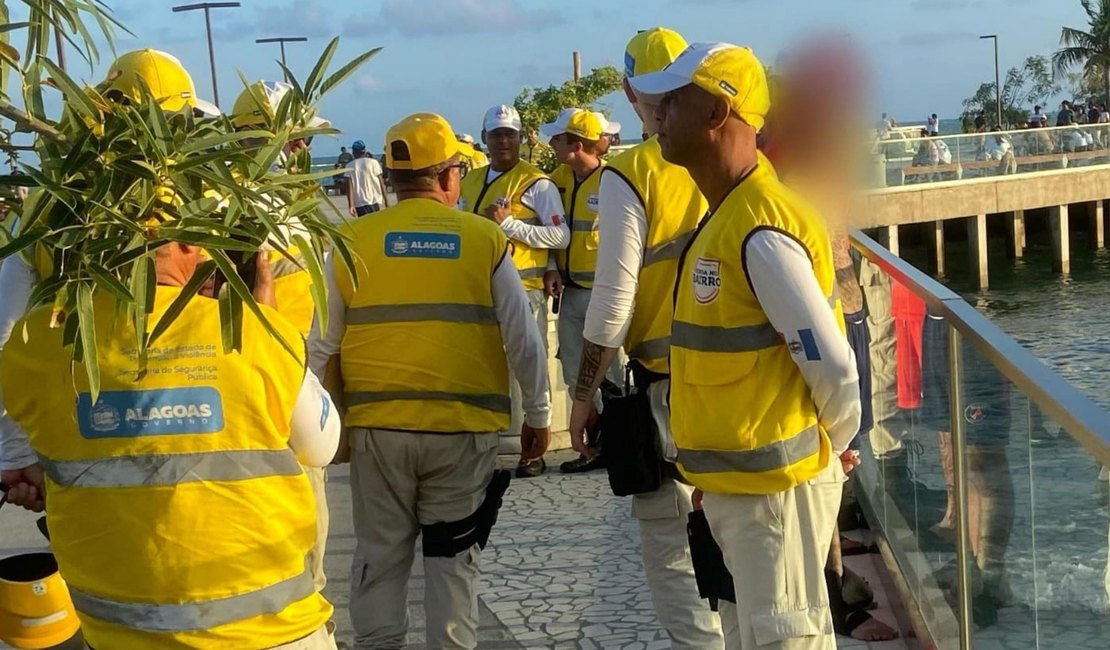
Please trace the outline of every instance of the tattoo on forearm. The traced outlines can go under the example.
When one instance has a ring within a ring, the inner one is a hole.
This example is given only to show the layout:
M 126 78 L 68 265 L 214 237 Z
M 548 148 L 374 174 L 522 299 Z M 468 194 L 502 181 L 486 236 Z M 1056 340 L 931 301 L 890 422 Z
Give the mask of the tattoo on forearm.
M 598 378 L 605 347 L 584 340 L 580 370 L 574 394 L 575 400 L 580 401 L 588 401 L 593 399 L 593 395 L 599 383 Z

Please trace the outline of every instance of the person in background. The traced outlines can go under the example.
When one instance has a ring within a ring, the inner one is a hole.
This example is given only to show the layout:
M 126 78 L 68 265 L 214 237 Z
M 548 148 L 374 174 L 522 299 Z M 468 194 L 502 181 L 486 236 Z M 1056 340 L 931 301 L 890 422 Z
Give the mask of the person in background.
M 1086 122 L 1089 124 L 1096 124 L 1099 122 L 1099 118 L 1101 114 L 1101 110 L 1093 97 L 1088 102 L 1087 117 Z
M 639 416 L 656 424 L 653 431 L 664 440 L 660 461 L 666 467 L 659 488 L 633 495 L 632 513 L 639 523 L 643 566 L 657 617 L 676 650 L 711 650 L 723 648 L 720 619 L 699 596 L 685 527 L 692 508 L 692 487 L 675 477 L 673 444 L 669 436 L 667 396 L 670 383 L 669 346 L 678 258 L 707 210 L 706 202 L 686 170 L 663 159 L 657 136 L 656 99 L 639 95 L 631 84 L 637 76 L 665 69 L 689 46 L 681 34 L 662 27 L 639 32 L 626 45 L 624 90 L 648 135 L 644 142 L 611 159 L 601 172 L 599 201 L 600 241 L 595 280 L 585 321 L 582 354 L 569 427 L 572 445 L 581 455 L 592 456 L 587 432 L 597 417 L 595 396 L 622 345 L 627 353 L 636 392 L 649 396 L 650 412 Z M 623 450 L 610 449 L 612 460 Z
M 353 160 L 353 156 L 347 149 L 345 146 L 341 146 L 341 151 L 337 159 L 336 167 L 339 168 L 344 167 Z
M 1060 110 L 1057 115 L 1056 127 L 1070 126 L 1075 124 L 1075 117 L 1071 102 L 1066 100 L 1060 104 Z
M 363 141 L 357 140 L 352 145 L 353 160 L 348 164 L 350 175 L 347 194 L 350 216 L 359 217 L 376 212 L 388 206 L 388 195 L 383 177 L 382 166 L 373 156 L 369 154 Z
M 483 121 L 482 139 L 490 149 L 490 165 L 472 170 L 463 180 L 459 203 L 459 208 L 495 221 L 512 243 L 512 257 L 532 305 L 532 313 L 537 330 L 546 345 L 548 328 L 548 309 L 543 278 L 549 267 L 551 251 L 565 249 L 571 243 L 571 232 L 565 220 L 562 200 L 554 183 L 538 168 L 520 158 L 522 123 L 518 112 L 512 106 L 500 105 L 488 109 Z M 520 478 L 540 476 L 546 469 L 544 458 L 528 456 L 525 448 L 515 474 Z M 521 431 L 523 416 L 520 385 L 514 376 L 511 385 L 514 417 L 509 436 Z M 503 452 L 516 451 L 507 445 Z
M 475 648 L 477 643 L 479 561 L 509 478 L 496 471 L 498 433 L 510 427 L 509 367 L 523 386 L 525 456 L 541 457 L 549 443 L 550 406 L 546 349 L 534 322 L 530 304 L 510 256 L 508 239 L 495 223 L 455 209 L 460 191 L 459 143 L 447 121 L 435 114 L 417 113 L 392 126 L 386 134 L 386 155 L 398 195 L 398 205 L 347 226 L 353 256 L 360 261 L 353 274 L 333 256 L 328 265 L 330 318 L 326 332 L 316 325 L 309 342 L 310 362 L 344 410 L 351 445 L 351 486 L 357 544 L 352 567 L 350 611 L 358 648 L 403 648 L 408 626 L 406 595 L 418 536 L 422 539 L 428 648 Z M 417 281 L 375 281 L 408 277 Z
M 939 136 L 939 119 L 937 113 L 932 113 L 927 120 L 927 131 L 930 136 Z
M 984 113 L 980 112 L 975 118 L 974 123 L 975 132 L 979 133 L 986 132 L 988 124 L 987 119 Z
M 858 454 L 847 448 L 861 425 L 857 369 L 845 333 L 829 237 L 820 213 L 779 181 L 773 168 L 757 153 L 756 140 L 771 104 L 764 67 L 749 49 L 725 43 L 701 43 L 692 46 L 664 71 L 630 80 L 637 92 L 659 98 L 660 142 L 665 159 L 688 170 L 711 207 L 679 261 L 670 349 L 673 374 L 684 379 L 671 384 L 671 422 L 678 451 L 678 469 L 704 496 L 703 509 L 734 581 L 737 603 L 721 602 L 721 617 L 727 648 L 834 649 L 836 644 L 824 571 L 846 474 L 859 464 Z

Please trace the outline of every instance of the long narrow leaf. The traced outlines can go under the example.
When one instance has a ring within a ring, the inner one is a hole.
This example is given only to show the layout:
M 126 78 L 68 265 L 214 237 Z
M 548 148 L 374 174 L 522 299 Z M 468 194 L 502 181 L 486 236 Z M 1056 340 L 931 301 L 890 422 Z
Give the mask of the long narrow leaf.
M 320 94 L 325 94 L 332 88 L 343 81 L 355 72 L 367 61 L 379 53 L 383 49 L 380 47 L 373 49 L 358 56 L 324 81 L 320 89 Z
M 304 83 L 304 94 L 311 97 L 315 92 L 318 85 L 323 80 L 323 76 L 329 65 L 339 45 L 339 37 L 334 37 L 328 44 Z
M 327 285 L 322 267 L 316 251 L 306 237 L 298 234 L 292 237 L 299 250 L 301 257 L 309 273 L 311 280 L 310 290 L 315 307 L 315 311 L 319 320 L 321 332 L 327 331 L 329 319 L 327 296 Z
M 212 276 L 217 267 L 215 262 L 208 260 L 199 265 L 187 284 L 183 287 L 178 295 L 159 319 L 149 337 L 147 345 L 152 347 L 158 339 L 180 315 L 190 301 L 194 299 L 200 290 Z
M 89 382 L 92 403 L 97 403 L 101 386 L 98 353 L 99 348 L 97 338 L 91 286 L 85 282 L 77 286 L 77 313 L 82 352 L 82 356 Z

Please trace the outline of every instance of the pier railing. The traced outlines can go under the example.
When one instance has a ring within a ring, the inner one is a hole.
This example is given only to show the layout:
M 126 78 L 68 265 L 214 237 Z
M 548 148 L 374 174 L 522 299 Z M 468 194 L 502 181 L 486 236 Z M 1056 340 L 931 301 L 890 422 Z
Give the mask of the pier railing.
M 969 305 L 964 299 L 858 232 L 853 244 L 861 256 L 860 277 L 868 308 L 874 426 L 862 441 L 863 464 L 856 473 L 857 495 L 874 528 L 881 529 L 884 553 L 895 561 L 919 628 L 938 648 L 1103 647 L 1110 634 L 1110 619 L 1107 615 L 1107 528 L 1105 466 L 1110 466 L 1110 415 Z
M 875 165 L 871 185 L 878 187 L 949 181 L 1096 165 L 1110 164 L 1110 124 L 1089 124 L 1060 127 L 1026 128 L 1006 131 L 905 138 L 903 133 L 894 132 L 888 138 L 875 140 L 872 144 Z

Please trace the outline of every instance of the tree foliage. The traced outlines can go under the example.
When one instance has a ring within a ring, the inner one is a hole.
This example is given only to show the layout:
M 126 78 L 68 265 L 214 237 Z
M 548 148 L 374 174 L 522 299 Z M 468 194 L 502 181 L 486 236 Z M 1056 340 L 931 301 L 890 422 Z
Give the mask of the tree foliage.
M 1001 98 L 1003 127 L 1014 127 L 1024 124 L 1027 120 L 1030 108 L 1036 104 L 1044 105 L 1062 90 L 1053 75 L 1052 68 L 1047 58 L 1040 56 L 1031 56 L 1026 59 L 1021 66 L 1009 69 L 1002 81 L 1002 89 Z M 963 101 L 963 111 L 962 118 L 965 123 L 980 114 L 987 116 L 989 120 L 996 116 L 996 87 L 994 82 L 981 83 L 975 94 Z
M 225 349 L 240 349 L 243 309 L 254 312 L 273 335 L 277 335 L 237 271 L 234 258 L 258 252 L 266 244 L 313 275 L 312 295 L 322 320 L 328 320 L 322 269 L 325 249 L 332 247 L 350 268 L 354 264 L 344 239 L 320 207 L 329 204 L 320 189 L 321 178 L 338 172 L 309 173 L 307 161 L 282 154 L 288 142 L 337 132 L 331 128 L 307 128 L 323 95 L 350 76 L 379 50 L 368 51 L 328 74 L 339 40 L 331 40 L 303 84 L 290 75 L 293 87 L 261 128 L 237 133 L 228 117 L 197 117 L 192 111 L 166 112 L 146 88 L 136 102 L 110 101 L 104 87 L 81 86 L 46 55 L 50 40 L 59 30 L 90 64 L 99 57 L 85 22 L 93 19 L 110 44 L 117 24 L 100 0 L 25 0 L 29 17 L 25 23 L 7 25 L 4 34 L 24 32 L 28 41 L 22 57 L 12 57 L 12 48 L 0 48 L 0 69 L 19 78 L 23 91 L 23 110 L 0 97 L 0 113 L 37 138 L 34 146 L 40 165 L 19 164 L 29 180 L 3 176 L 6 182 L 36 185 L 29 198 L 14 209 L 19 219 L 11 230 L 0 229 L 0 260 L 19 253 L 28 257 L 41 272 L 29 305 L 53 305 L 52 324 L 64 328 L 64 344 L 72 346 L 74 362 L 84 366 L 94 398 L 100 387 L 94 314 L 96 295 L 112 296 L 118 313 L 133 323 L 140 362 L 184 306 L 218 270 L 227 279 L 218 296 Z M 183 290 L 180 298 L 156 323 L 149 320 L 155 291 L 154 250 L 171 242 L 199 245 L 210 256 Z M 55 88 L 65 96 L 62 115 L 55 118 L 45 113 L 43 96 Z M 12 150 L 10 140 L 2 140 L 0 149 Z M 295 342 L 281 341 L 290 350 Z
M 1101 90 L 1106 93 L 1103 99 L 1110 99 L 1110 0 L 1079 0 L 1088 18 L 1087 30 L 1062 26 L 1060 42 L 1063 47 L 1051 56 L 1056 75 L 1061 77 L 1070 70 L 1080 67 L 1086 80 L 1101 80 Z
M 538 138 L 538 127 L 554 120 L 561 110 L 573 107 L 590 108 L 603 97 L 621 88 L 622 74 L 611 65 L 593 69 L 576 83 L 572 80 L 542 88 L 525 87 L 514 101 L 514 106 L 520 114 L 532 160 L 548 171 L 554 166 L 550 148 Z

